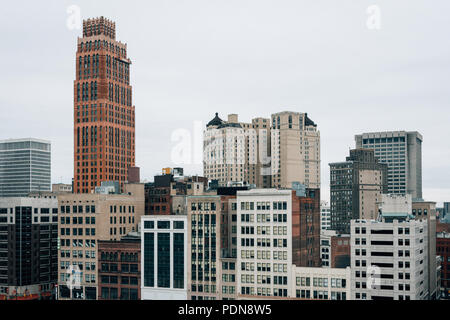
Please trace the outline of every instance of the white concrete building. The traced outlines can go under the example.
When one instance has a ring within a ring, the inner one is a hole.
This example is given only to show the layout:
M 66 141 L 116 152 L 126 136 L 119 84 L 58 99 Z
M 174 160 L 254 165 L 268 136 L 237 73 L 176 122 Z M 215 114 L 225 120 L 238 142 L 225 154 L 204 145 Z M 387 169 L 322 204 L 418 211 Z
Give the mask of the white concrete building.
M 186 300 L 188 283 L 187 274 L 187 237 L 187 216 L 178 215 L 176 216 L 141 216 L 141 223 L 141 300 Z
M 423 300 L 428 299 L 428 232 L 426 220 L 412 220 L 407 214 L 402 217 L 398 214 L 393 215 L 385 214 L 380 221 L 370 220 L 351 220 L 351 271 L 352 300 Z
M 250 296 L 266 296 L 287 297 L 292 294 L 292 267 L 292 221 L 291 217 L 292 207 L 292 190 L 260 189 L 253 189 L 253 190 L 237 192 L 237 229 L 238 233 L 237 252 L 237 288 L 238 298 L 244 298 Z M 274 209 L 273 203 L 276 203 L 276 209 Z M 276 222 L 272 217 L 277 216 Z M 279 220 L 278 216 L 283 216 Z
M 290 296 L 303 299 L 331 300 L 350 300 L 351 294 L 351 271 L 350 267 L 345 268 L 323 268 L 301 267 L 293 266 L 292 272 L 295 283 L 292 287 Z

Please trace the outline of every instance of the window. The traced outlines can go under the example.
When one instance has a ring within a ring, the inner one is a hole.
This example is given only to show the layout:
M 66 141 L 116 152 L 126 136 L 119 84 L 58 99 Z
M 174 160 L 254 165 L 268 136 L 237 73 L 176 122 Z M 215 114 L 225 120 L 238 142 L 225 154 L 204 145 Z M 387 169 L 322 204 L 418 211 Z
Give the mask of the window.
M 170 221 L 158 221 L 157 224 L 158 229 L 170 229 Z

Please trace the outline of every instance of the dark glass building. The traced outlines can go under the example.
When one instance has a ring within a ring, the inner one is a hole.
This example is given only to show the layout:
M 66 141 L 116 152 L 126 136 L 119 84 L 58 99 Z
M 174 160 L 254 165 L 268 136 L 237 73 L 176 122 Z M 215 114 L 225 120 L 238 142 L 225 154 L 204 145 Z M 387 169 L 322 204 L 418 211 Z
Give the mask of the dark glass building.
M 46 197 L 0 198 L 0 300 L 18 300 L 55 299 L 56 286 L 58 273 L 58 249 L 57 245 L 58 231 L 58 212 L 57 199 L 53 196 L 44 196 Z

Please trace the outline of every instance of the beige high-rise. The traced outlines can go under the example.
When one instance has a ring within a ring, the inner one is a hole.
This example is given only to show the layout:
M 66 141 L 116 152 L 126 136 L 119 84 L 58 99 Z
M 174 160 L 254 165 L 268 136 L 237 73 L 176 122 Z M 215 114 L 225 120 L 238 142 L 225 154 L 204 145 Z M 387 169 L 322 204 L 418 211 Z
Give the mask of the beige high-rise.
M 292 182 L 299 182 L 309 188 L 320 188 L 320 133 L 317 129 L 317 125 L 309 119 L 306 113 L 291 112 L 286 111 L 271 115 L 272 124 L 271 145 L 272 171 L 272 187 L 281 188 L 292 188 Z

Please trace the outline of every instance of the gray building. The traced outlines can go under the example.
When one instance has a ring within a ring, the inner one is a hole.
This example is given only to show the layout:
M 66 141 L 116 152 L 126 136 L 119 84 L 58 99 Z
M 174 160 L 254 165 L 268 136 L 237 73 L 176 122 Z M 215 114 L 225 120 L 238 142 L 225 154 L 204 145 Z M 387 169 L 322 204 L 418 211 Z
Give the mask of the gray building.
M 30 192 L 43 191 L 51 191 L 51 145 L 49 141 L 28 138 L 26 139 L 12 139 L 0 141 L 0 197 L 16 197 L 27 196 Z
M 379 158 L 380 162 L 388 164 L 388 192 L 395 194 L 411 194 L 413 199 L 422 199 L 422 144 L 423 138 L 421 134 L 417 132 L 392 131 L 390 132 L 383 132 L 365 133 L 355 136 L 356 148 L 366 148 L 375 150 L 375 156 Z
M 346 158 L 346 162 L 330 163 L 330 214 L 331 218 L 330 229 L 342 233 L 349 234 L 350 230 L 350 219 L 375 219 L 378 212 L 377 202 L 381 201 L 381 193 L 387 193 L 387 165 L 380 163 L 374 155 L 374 150 L 358 149 L 350 150 L 350 156 Z
M 441 214 L 439 218 L 441 219 L 439 220 L 449 221 L 450 213 L 450 202 L 444 202 L 443 204 L 443 208 L 441 208 Z

